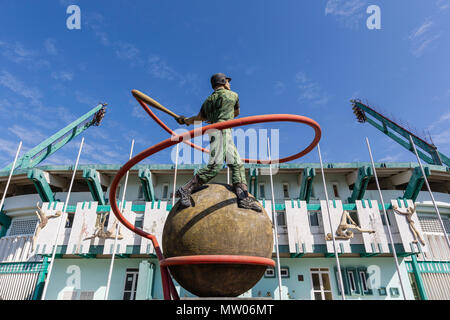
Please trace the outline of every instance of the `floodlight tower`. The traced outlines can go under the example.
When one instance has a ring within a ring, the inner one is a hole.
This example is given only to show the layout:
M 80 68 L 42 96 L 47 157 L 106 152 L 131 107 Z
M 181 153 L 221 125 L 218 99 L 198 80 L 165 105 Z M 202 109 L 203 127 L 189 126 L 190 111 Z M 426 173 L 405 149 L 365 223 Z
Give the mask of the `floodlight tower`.
M 426 141 L 397 123 L 365 104 L 358 100 L 351 100 L 353 107 L 353 111 L 357 118 L 358 122 L 363 123 L 369 123 L 395 141 L 406 149 L 413 153 L 414 153 L 414 149 L 410 142 L 409 137 L 411 137 L 418 150 L 417 151 L 420 158 L 428 164 L 444 166 L 450 167 L 450 158 L 439 152 L 432 141 Z

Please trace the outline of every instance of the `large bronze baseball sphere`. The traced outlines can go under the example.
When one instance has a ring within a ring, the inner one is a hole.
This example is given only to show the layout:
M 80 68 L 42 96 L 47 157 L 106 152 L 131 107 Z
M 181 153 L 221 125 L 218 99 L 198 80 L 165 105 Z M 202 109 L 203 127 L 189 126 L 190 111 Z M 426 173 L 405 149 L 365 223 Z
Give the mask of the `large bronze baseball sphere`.
M 163 229 L 162 245 L 165 258 L 196 255 L 238 255 L 271 258 L 273 247 L 272 223 L 264 209 L 260 212 L 247 209 L 242 209 L 237 206 L 237 199 L 232 186 L 221 184 L 208 184 L 194 192 L 192 196 L 195 206 L 181 209 L 177 202 L 168 215 Z M 170 272 L 173 277 L 183 288 L 200 297 L 236 297 L 252 288 L 261 278 L 266 270 L 266 266 L 238 264 L 199 264 L 197 265 L 178 265 L 169 267 Z

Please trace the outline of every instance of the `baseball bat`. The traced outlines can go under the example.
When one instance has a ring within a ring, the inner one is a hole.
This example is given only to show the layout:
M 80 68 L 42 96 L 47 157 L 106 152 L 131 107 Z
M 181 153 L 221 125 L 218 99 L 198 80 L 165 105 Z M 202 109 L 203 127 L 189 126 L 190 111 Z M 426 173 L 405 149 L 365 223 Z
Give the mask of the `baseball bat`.
M 172 116 L 176 119 L 182 118 L 181 117 L 163 106 L 159 103 L 145 94 L 137 90 L 132 90 L 132 92 L 133 96 L 154 107 Z

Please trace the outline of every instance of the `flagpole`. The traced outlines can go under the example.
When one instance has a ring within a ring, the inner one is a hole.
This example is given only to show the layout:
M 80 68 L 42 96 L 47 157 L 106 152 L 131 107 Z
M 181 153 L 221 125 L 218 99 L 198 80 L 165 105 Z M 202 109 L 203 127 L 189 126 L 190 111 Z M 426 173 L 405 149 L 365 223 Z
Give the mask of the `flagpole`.
M 178 159 L 179 157 L 179 144 L 177 144 L 176 147 L 176 158 L 175 165 L 174 180 L 173 185 L 172 202 L 172 206 L 176 205 L 175 204 L 176 185 L 177 177 Z
M 272 166 L 270 163 L 269 165 L 270 181 L 271 185 L 272 207 L 272 218 L 275 231 L 275 243 L 276 249 L 277 271 L 278 276 L 279 294 L 279 299 L 282 300 L 282 284 L 281 279 L 280 258 L 279 254 L 278 235 L 278 227 L 277 216 L 275 208 L 275 203 L 274 190 L 273 183 L 272 170 Z M 270 141 L 268 137 L 267 141 L 269 162 L 271 162 L 270 145 Z
M 49 266 L 47 277 L 45 282 L 41 300 L 45 300 L 46 295 L 51 276 L 54 264 L 57 246 L 57 242 L 63 221 L 66 221 L 66 212 L 72 188 L 74 182 L 77 169 L 81 153 L 83 148 L 84 142 L 84 138 L 83 136 L 80 146 L 78 154 L 74 168 L 72 178 L 63 208 L 62 215 L 61 215 L 56 235 L 53 244 L 53 250 L 51 260 Z
M 117 243 L 117 239 L 119 231 L 120 226 L 121 225 L 117 224 L 115 234 L 115 238 L 114 240 L 112 256 L 108 276 L 107 284 L 105 292 L 104 300 L 107 300 L 108 298 L 110 287 L 115 257 Z M 127 171 L 125 179 L 124 186 L 121 203 L 121 211 L 123 212 L 125 208 L 125 198 L 128 180 L 129 175 L 129 171 Z M 135 140 L 133 139 L 132 141 L 130 153 L 129 158 L 130 160 L 132 158 Z
M 450 249 L 450 241 L 448 236 L 438 208 L 432 192 L 426 175 L 422 164 L 419 156 L 417 152 L 415 144 L 410 134 L 409 136 L 410 142 L 418 161 L 425 183 L 431 198 L 440 223 L 442 229 L 448 246 Z
M 327 212 L 328 216 L 330 231 L 332 236 L 333 246 L 334 251 L 337 265 L 338 276 L 339 278 L 339 283 L 341 294 L 342 300 L 345 300 L 345 291 L 343 283 L 343 279 L 341 270 L 340 265 L 336 243 L 335 236 L 332 225 L 331 221 L 330 210 L 329 199 L 326 184 L 323 163 L 321 153 L 320 146 L 318 143 L 317 148 L 318 146 L 318 151 L 321 168 L 322 178 L 325 192 L 327 208 Z
M 369 141 L 367 137 L 366 138 L 366 142 L 368 149 L 374 174 L 374 176 L 379 194 L 380 199 L 383 210 L 384 215 L 388 232 L 395 261 L 397 273 L 402 291 L 404 299 L 405 300 L 406 300 L 406 296 L 404 287 L 401 275 L 400 270 L 399 264 L 396 251 L 394 242 L 387 214 L 386 209 L 384 205 L 384 201 L 379 183 L 379 182 L 371 149 Z
M 14 161 L 12 166 L 10 172 L 5 189 L 4 190 L 1 202 L 0 203 L 0 211 L 2 210 L 4 202 L 6 197 L 7 191 L 9 187 L 12 176 L 15 169 L 16 164 L 20 151 L 22 147 L 22 142 L 21 140 L 17 149 Z

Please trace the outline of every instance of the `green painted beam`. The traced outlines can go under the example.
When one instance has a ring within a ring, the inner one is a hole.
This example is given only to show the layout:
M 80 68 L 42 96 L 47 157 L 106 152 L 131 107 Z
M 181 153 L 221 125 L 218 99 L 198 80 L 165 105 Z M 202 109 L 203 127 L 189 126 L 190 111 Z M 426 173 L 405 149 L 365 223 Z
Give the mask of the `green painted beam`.
M 54 202 L 55 200 L 53 193 L 50 186 L 45 177 L 44 173 L 45 172 L 39 169 L 36 168 L 28 170 L 27 176 L 33 183 L 43 203 L 44 202 Z
M 5 236 L 10 225 L 12 219 L 1 211 L 0 212 L 0 238 L 4 237 Z M 1 207 L 0 209 L 2 209 Z
M 110 212 L 111 208 L 110 205 L 103 205 L 97 207 L 97 213 L 103 213 Z M 317 211 L 321 210 L 321 204 L 307 204 L 307 211 Z M 132 205 L 132 212 L 145 212 L 145 205 Z M 343 204 L 343 209 L 348 211 L 352 211 L 356 210 L 356 204 Z M 276 204 L 274 208 L 278 211 L 284 211 L 286 207 L 285 204 Z M 75 213 L 76 206 L 67 206 L 67 213 Z M 383 205 L 386 210 L 392 209 L 392 205 L 389 203 Z M 172 205 L 168 203 L 166 208 L 168 212 L 172 209 Z M 379 204 L 379 209 L 381 212 L 383 208 L 381 204 Z M 159 203 L 155 201 L 155 208 Z
M 403 195 L 402 199 L 410 199 L 414 201 L 412 202 L 415 202 L 419 193 L 420 192 L 425 181 L 420 167 L 416 167 L 413 171 L 413 173 Z M 430 171 L 428 167 L 426 165 L 424 168 L 425 174 L 427 177 L 430 175 Z
M 450 167 L 450 159 L 438 151 L 436 147 L 426 142 L 404 128 L 403 128 L 363 103 L 355 100 L 351 100 L 355 114 L 359 112 L 358 118 L 359 122 L 367 122 L 388 136 L 408 150 L 413 152 L 413 147 L 409 141 L 409 136 L 411 136 L 415 145 L 420 149 L 427 153 L 427 155 L 417 149 L 419 157 L 430 164 L 442 165 L 444 164 Z M 390 129 L 406 139 L 406 141 L 389 131 Z M 367 113 L 375 119 L 379 121 L 381 125 L 376 122 L 372 119 L 368 118 Z
M 428 300 L 428 299 L 424 283 L 422 278 L 420 272 L 417 261 L 416 255 L 412 255 L 411 258 L 411 264 L 418 289 L 420 297 L 423 300 Z
M 393 140 L 395 141 L 406 149 L 410 151 L 414 151 L 413 150 L 409 143 L 404 140 L 400 138 L 396 135 L 389 131 L 384 131 L 384 128 L 371 119 L 367 119 L 368 124 L 369 123 L 376 128 L 384 133 Z M 416 149 L 420 158 L 424 161 L 429 164 L 434 164 L 433 159 L 425 154 L 421 151 L 417 149 Z
M 17 160 L 15 169 L 26 168 L 33 168 L 46 159 L 80 134 L 91 126 L 99 124 L 104 114 L 106 104 L 100 104 L 76 120 L 29 151 Z M 14 163 L 12 163 L 1 170 L 9 171 Z
M 386 169 L 392 168 L 399 169 L 413 169 L 417 166 L 417 162 L 375 162 L 375 168 Z M 86 164 L 84 165 L 79 165 L 78 170 L 83 170 L 86 168 L 92 168 L 98 171 L 117 171 L 121 169 L 122 165 L 118 164 Z M 350 162 L 346 163 L 334 163 L 324 164 L 325 167 L 331 167 L 337 169 L 357 169 L 364 165 L 371 166 L 371 162 Z M 132 171 L 137 171 L 140 169 L 148 169 L 157 173 L 158 170 L 173 170 L 173 165 L 163 164 L 139 164 L 130 169 Z M 280 170 L 285 169 L 300 169 L 311 168 L 320 169 L 320 163 L 284 163 L 278 165 Z M 37 167 L 44 171 L 73 171 L 73 165 L 45 165 Z M 444 166 L 431 164 L 427 166 L 433 171 L 446 173 L 450 171 L 450 169 Z M 193 170 L 200 165 L 179 165 L 178 170 Z M 29 169 L 16 169 L 13 176 L 26 174 Z M 6 177 L 9 175 L 10 171 L 0 171 L 0 177 Z M 244 164 L 245 168 L 248 169 L 255 166 L 252 164 Z M 258 168 L 268 168 L 268 166 L 263 165 L 259 165 Z
M 373 176 L 373 172 L 372 167 L 368 166 L 363 166 L 358 169 L 358 173 L 357 178 L 354 185 L 353 191 L 351 197 L 348 198 L 348 202 L 351 203 L 355 203 L 356 200 L 360 200 L 363 199 L 368 184 L 370 180 Z
M 305 168 L 302 175 L 300 187 L 299 200 L 303 200 L 304 201 L 309 202 L 311 195 L 313 182 L 316 175 L 316 173 L 315 168 Z
M 38 280 L 37 280 L 32 300 L 40 300 L 41 298 L 45 283 L 46 276 L 48 269 L 48 265 L 49 265 L 48 261 L 49 257 L 44 257 L 44 259 L 42 263 L 41 271 L 39 273 Z
M 83 170 L 83 177 L 86 181 L 87 183 L 93 199 L 93 201 L 98 202 L 99 205 L 106 205 L 106 202 L 103 190 L 100 181 L 100 177 L 99 173 L 95 169 L 89 168 Z
M 148 169 L 139 169 L 138 174 L 139 179 L 140 179 L 144 196 L 146 201 L 149 201 L 154 202 L 155 200 L 155 195 L 152 178 L 152 174 L 150 170 Z
M 257 200 L 258 198 L 258 168 L 254 167 L 251 167 L 249 170 L 248 186 L 248 190 L 250 194 L 252 194 Z

